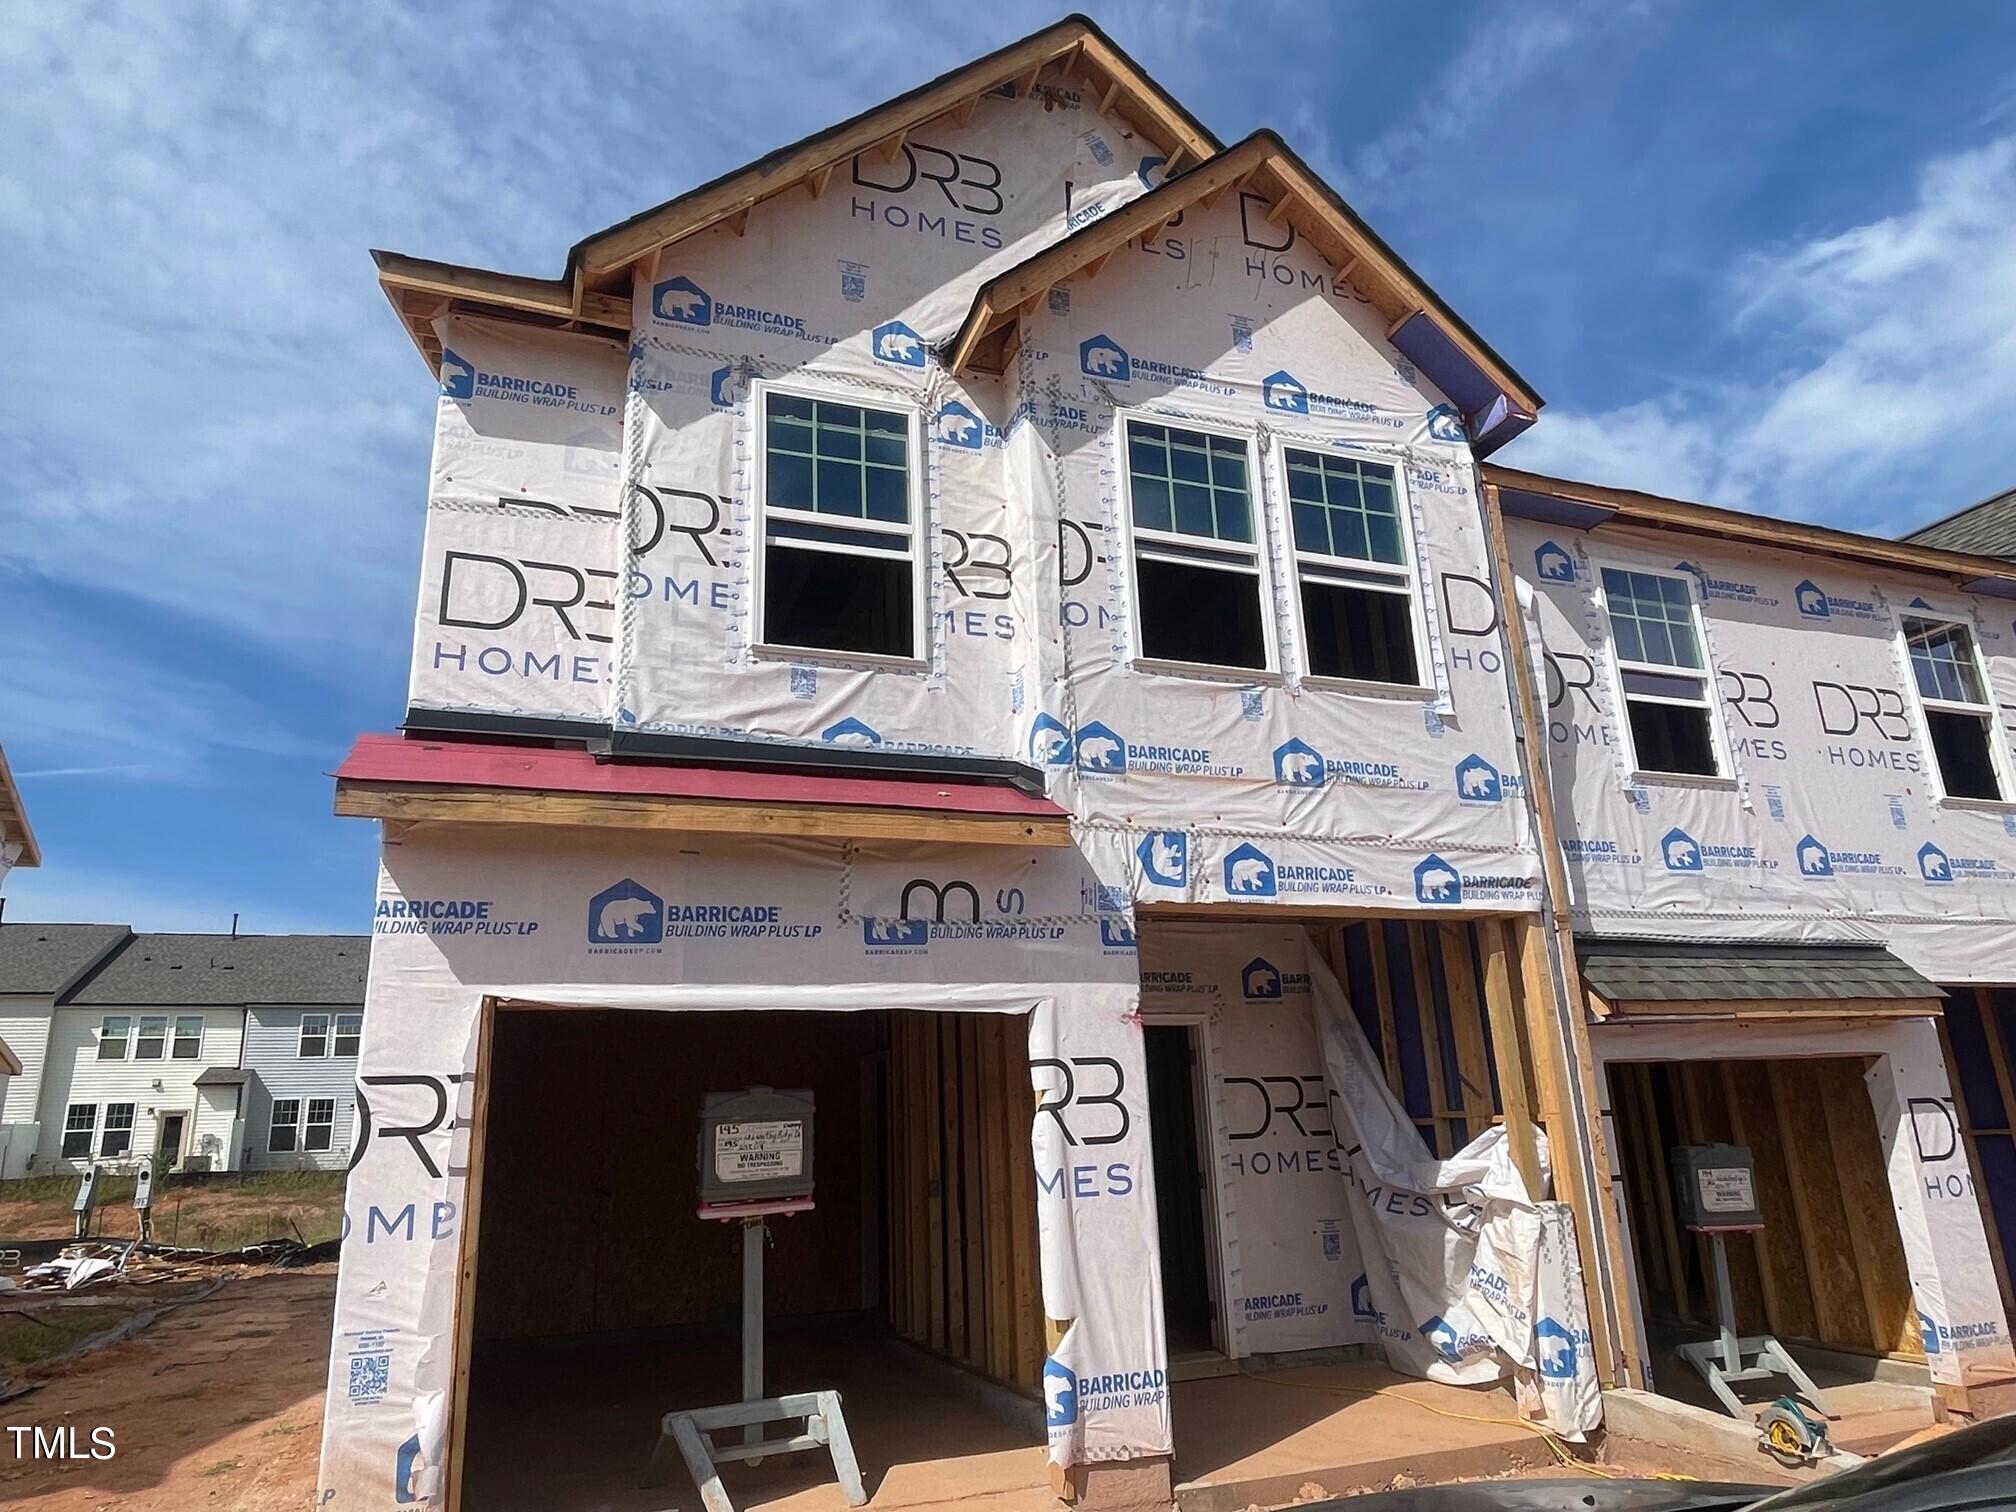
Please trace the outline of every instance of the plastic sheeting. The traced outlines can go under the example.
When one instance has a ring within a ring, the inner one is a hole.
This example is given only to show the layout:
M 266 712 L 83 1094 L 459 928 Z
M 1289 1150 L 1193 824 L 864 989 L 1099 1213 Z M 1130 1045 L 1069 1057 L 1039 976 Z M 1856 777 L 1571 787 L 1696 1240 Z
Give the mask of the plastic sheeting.
M 1591 536 L 1520 520 L 1507 521 L 1514 571 L 1533 589 L 1545 662 L 1549 762 L 1578 925 L 1603 933 L 1762 939 L 1865 939 L 1882 941 L 1935 983 L 2016 981 L 2009 941 L 2016 921 L 2016 807 L 1938 801 L 1933 759 L 1901 644 L 1898 615 L 1920 607 L 1972 625 L 1998 704 L 2016 703 L 2016 631 L 2009 602 L 1961 595 L 1946 584 L 1754 549 L 1738 556 L 1703 539 L 1605 530 Z M 1626 772 L 1611 640 L 1594 595 L 1603 565 L 1682 575 L 1700 606 L 1734 772 L 1727 782 L 1645 779 Z M 1998 718 L 1991 735 L 2006 746 L 2009 737 Z

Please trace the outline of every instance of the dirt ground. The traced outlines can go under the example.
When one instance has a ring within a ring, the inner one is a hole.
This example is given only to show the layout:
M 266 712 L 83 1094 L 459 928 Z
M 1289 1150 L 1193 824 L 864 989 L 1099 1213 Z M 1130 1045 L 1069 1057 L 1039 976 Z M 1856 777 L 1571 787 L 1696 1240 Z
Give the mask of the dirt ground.
M 115 1458 L 48 1463 L 16 1459 L 11 1438 L 0 1437 L 0 1505 L 30 1512 L 270 1512 L 311 1507 L 315 1488 L 335 1282 L 334 1264 L 236 1275 L 205 1296 L 206 1282 L 149 1288 L 131 1301 L 171 1309 L 132 1338 L 77 1358 L 19 1371 L 36 1388 L 0 1406 L 0 1421 L 12 1425 L 73 1426 L 86 1453 L 93 1427 L 113 1429 Z
M 157 1186 L 154 1213 L 155 1237 L 160 1242 L 199 1248 L 231 1248 L 272 1238 L 295 1237 L 310 1245 L 338 1237 L 346 1175 L 341 1172 L 274 1172 L 210 1177 L 168 1176 Z M 78 1183 L 74 1175 L 21 1178 L 0 1184 L 0 1248 L 13 1241 L 71 1238 L 73 1233 L 71 1205 Z M 131 1177 L 109 1177 L 100 1184 L 92 1234 L 113 1240 L 136 1237 L 138 1225 L 131 1204 L 133 1182 Z

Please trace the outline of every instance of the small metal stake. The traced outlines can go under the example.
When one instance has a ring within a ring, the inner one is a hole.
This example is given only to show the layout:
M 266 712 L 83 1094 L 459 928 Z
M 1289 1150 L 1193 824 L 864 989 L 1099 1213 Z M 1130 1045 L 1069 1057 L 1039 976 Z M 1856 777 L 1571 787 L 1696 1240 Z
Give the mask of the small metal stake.
M 763 1399 L 764 1315 L 764 1246 L 768 1235 L 765 1220 L 759 1216 L 743 1220 L 742 1226 L 743 1259 L 742 1336 L 742 1400 L 746 1403 Z M 755 1445 L 762 1440 L 762 1425 L 753 1421 L 743 1428 L 744 1445 Z

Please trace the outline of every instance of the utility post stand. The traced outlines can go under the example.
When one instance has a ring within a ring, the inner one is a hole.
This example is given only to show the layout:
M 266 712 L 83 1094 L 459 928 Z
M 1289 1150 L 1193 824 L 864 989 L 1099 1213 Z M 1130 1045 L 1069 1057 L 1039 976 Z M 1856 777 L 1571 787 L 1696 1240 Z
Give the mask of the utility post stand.
M 662 1483 L 673 1449 L 684 1461 L 708 1512 L 736 1512 L 717 1471 L 717 1462 L 758 1462 L 771 1455 L 823 1450 L 830 1452 L 836 1477 L 849 1506 L 861 1506 L 868 1500 L 836 1391 L 816 1391 L 771 1398 L 763 1397 L 763 1255 L 769 1214 L 810 1211 L 811 1198 L 702 1207 L 701 1217 L 740 1221 L 743 1246 L 742 1400 L 739 1404 L 667 1413 L 640 1485 L 648 1488 Z M 803 1422 L 803 1431 L 766 1441 L 762 1425 L 777 1422 Z M 741 1427 L 742 1443 L 733 1446 L 714 1443 L 708 1434 Z
M 1713 1297 L 1718 1328 L 1718 1340 L 1693 1342 L 1679 1346 L 1676 1353 L 1699 1372 L 1724 1408 L 1740 1421 L 1751 1422 L 1751 1414 L 1731 1388 L 1733 1383 L 1767 1379 L 1783 1374 L 1797 1386 L 1802 1396 L 1826 1417 L 1838 1420 L 1839 1414 L 1830 1411 L 1818 1386 L 1773 1335 L 1738 1336 L 1726 1247 L 1727 1231 L 1748 1231 L 1762 1225 L 1746 1225 L 1736 1230 L 1693 1226 L 1710 1239 Z

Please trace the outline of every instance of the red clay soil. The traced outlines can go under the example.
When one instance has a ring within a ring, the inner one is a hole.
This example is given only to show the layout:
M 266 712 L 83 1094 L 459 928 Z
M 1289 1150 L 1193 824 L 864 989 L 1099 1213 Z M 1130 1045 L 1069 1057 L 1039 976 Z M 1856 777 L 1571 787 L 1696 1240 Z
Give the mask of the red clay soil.
M 310 1508 L 314 1499 L 335 1282 L 335 1265 L 233 1275 L 213 1294 L 179 1305 L 136 1336 L 92 1353 L 24 1372 L 37 1388 L 0 1406 L 0 1423 L 75 1428 L 80 1448 L 88 1454 L 94 1427 L 112 1428 L 117 1451 L 113 1459 L 48 1462 L 16 1457 L 13 1435 L 0 1435 L 0 1505 L 26 1512 L 271 1512 Z

